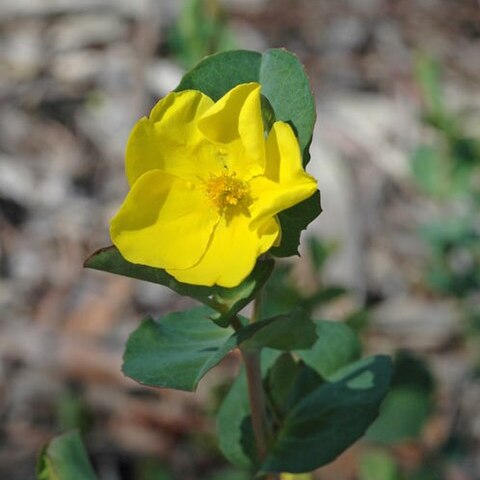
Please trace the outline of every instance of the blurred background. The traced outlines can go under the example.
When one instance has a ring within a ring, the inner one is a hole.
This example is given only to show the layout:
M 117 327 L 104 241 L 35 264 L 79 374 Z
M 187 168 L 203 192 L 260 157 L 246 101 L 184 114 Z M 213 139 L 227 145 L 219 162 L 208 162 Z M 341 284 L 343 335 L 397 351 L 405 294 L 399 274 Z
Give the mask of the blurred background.
M 310 77 L 317 103 L 318 116 L 309 169 L 319 180 L 324 212 L 303 236 L 302 256 L 278 266 L 264 308 L 269 315 L 302 303 L 316 317 L 348 322 L 360 334 L 365 352 L 385 352 L 395 356 L 397 371 L 381 417 L 363 440 L 314 477 L 325 480 L 474 480 L 480 478 L 480 134 L 480 4 L 475 0 L 134 0 L 0 0 L 0 477 L 11 480 L 33 480 L 36 451 L 55 434 L 79 427 L 101 480 L 244 480 L 248 477 L 228 467 L 214 444 L 215 411 L 239 365 L 235 353 L 208 375 L 196 394 L 144 388 L 123 377 L 120 370 L 124 342 L 147 312 L 156 315 L 186 307 L 190 302 L 158 286 L 82 269 L 83 260 L 94 250 L 109 244 L 108 223 L 128 190 L 124 175 L 124 147 L 132 124 L 178 83 L 182 73 L 205 55 L 227 49 L 285 47 L 300 57 Z

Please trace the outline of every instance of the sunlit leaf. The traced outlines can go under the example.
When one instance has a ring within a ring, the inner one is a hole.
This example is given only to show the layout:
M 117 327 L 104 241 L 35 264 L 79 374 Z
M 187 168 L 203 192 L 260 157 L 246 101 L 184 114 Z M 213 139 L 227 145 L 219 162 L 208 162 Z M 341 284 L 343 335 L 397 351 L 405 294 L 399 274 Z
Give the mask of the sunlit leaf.
M 307 350 L 300 350 L 296 352 L 303 361 L 319 373 L 323 378 L 327 379 L 339 369 L 358 359 L 361 352 L 361 346 L 358 338 L 351 328 L 341 322 L 318 320 L 315 322 L 317 339 L 313 347 Z
M 222 348 L 234 331 L 229 328 L 222 328 L 208 319 L 213 312 L 206 307 L 200 307 L 188 311 L 172 313 L 157 321 L 149 318 L 131 335 L 127 343 L 124 358 L 123 370 L 126 375 L 141 383 L 146 385 L 191 391 L 195 389 L 200 379 L 225 356 L 217 353 Z M 226 349 L 225 354 L 229 352 L 233 346 Z

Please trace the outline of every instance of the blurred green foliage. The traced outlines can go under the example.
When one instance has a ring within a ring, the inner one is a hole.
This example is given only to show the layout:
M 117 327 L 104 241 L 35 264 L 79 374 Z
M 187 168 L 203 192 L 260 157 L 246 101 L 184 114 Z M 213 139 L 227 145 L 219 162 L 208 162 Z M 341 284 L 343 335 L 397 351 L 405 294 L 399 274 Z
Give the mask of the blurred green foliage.
M 325 266 L 337 248 L 336 244 L 323 241 L 312 236 L 307 242 L 307 250 L 306 254 L 310 260 L 311 272 L 317 282 L 312 292 L 306 294 L 299 287 L 293 276 L 291 266 L 287 264 L 277 264 L 264 290 L 264 299 L 262 305 L 262 317 L 268 317 L 286 313 L 292 310 L 298 308 L 310 315 L 317 310 L 330 304 L 346 296 L 350 292 L 342 286 L 333 284 L 326 284 L 323 280 Z M 360 330 L 365 327 L 368 322 L 367 310 L 359 309 L 351 312 L 344 320 L 355 330 Z
M 426 280 L 427 285 L 434 291 L 456 299 L 464 313 L 467 326 L 465 330 L 467 336 L 480 331 L 480 326 L 476 320 L 480 315 L 480 218 L 480 137 L 471 135 L 468 131 L 463 112 L 453 112 L 445 105 L 442 85 L 440 65 L 430 57 L 420 56 L 417 63 L 416 74 L 424 106 L 422 117 L 425 127 L 431 132 L 430 142 L 418 146 L 412 153 L 412 170 L 418 184 L 428 196 L 440 206 L 437 218 L 421 227 L 421 236 L 429 247 L 430 257 Z
M 480 308 L 478 296 L 480 289 L 480 223 L 478 214 L 480 206 L 480 137 L 476 138 L 468 133 L 464 115 L 450 110 L 445 102 L 439 62 L 427 56 L 419 56 L 415 72 L 423 104 L 422 119 L 428 141 L 417 146 L 410 155 L 412 172 L 419 187 L 436 208 L 436 217 L 421 227 L 420 234 L 429 251 L 425 283 L 432 292 L 455 299 L 463 312 L 467 321 L 465 332 L 467 339 L 477 338 L 480 331 Z M 462 440 L 453 429 L 438 449 L 429 452 L 414 471 L 402 468 L 396 459 L 395 448 L 405 442 L 421 447 L 423 430 L 433 410 L 435 402 L 435 384 L 428 363 L 406 351 L 398 351 L 395 360 L 395 371 L 390 391 L 382 406 L 379 418 L 371 425 L 366 437 L 376 447 L 365 450 L 359 465 L 359 480 L 438 480 L 446 477 L 449 463 L 457 461 L 466 450 L 458 443 Z
M 205 56 L 235 48 L 235 42 L 232 34 L 228 26 L 227 17 L 218 0 L 184 0 L 179 16 L 169 35 L 169 46 L 172 53 L 185 68 L 189 69 Z
M 136 470 L 135 477 L 136 480 L 172 480 L 174 478 L 169 470 L 161 462 L 156 459 L 142 459 L 137 462 L 135 470 Z
M 362 455 L 359 466 L 359 480 L 401 480 L 399 469 L 394 459 L 390 454 L 383 450 L 371 450 Z
M 390 445 L 419 438 L 423 428 L 432 410 L 433 406 L 434 380 L 428 366 L 424 361 L 407 351 L 400 350 L 397 354 L 394 363 L 395 368 L 390 390 L 382 406 L 379 418 L 374 422 L 367 433 L 367 437 L 370 441 L 381 444 Z

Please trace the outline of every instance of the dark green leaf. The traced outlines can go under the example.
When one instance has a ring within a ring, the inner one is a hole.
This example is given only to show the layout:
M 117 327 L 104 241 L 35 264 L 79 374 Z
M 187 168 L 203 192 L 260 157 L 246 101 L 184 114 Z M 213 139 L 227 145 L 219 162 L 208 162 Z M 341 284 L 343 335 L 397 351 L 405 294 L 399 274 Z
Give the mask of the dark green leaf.
M 238 467 L 245 469 L 249 469 L 258 462 L 255 450 L 255 442 L 251 426 L 249 400 L 248 402 L 246 375 L 244 371 L 240 372 L 224 400 L 218 413 L 217 420 L 217 425 L 220 449 L 228 460 Z
M 213 312 L 204 306 L 184 312 L 172 313 L 157 321 L 148 318 L 130 337 L 127 343 L 124 358 L 123 370 L 126 375 L 143 384 L 153 386 L 179 389 L 190 391 L 195 389 L 200 379 L 225 356 L 218 354 L 231 335 L 233 330 L 219 327 L 208 319 Z M 231 348 L 226 349 L 225 355 L 233 348 L 234 343 Z
M 231 329 L 222 328 L 209 321 L 213 311 L 205 306 L 183 312 L 172 313 L 157 321 L 149 318 L 130 336 L 125 350 L 123 370 L 126 375 L 145 385 L 186 390 L 190 391 L 195 389 L 200 379 L 233 349 L 243 344 L 249 348 L 259 348 L 266 347 L 289 350 L 301 348 L 309 348 L 316 339 L 314 324 L 299 312 L 254 323 L 233 334 Z
M 315 194 L 302 202 L 290 208 L 279 213 L 278 216 L 281 226 L 282 236 L 281 244 L 277 247 L 271 248 L 271 253 L 277 257 L 286 257 L 294 255 L 298 255 L 298 247 L 301 233 L 315 218 L 319 216 L 322 211 L 320 201 L 320 193 L 318 190 Z
M 266 384 L 266 391 L 268 396 L 277 415 L 282 417 L 284 416 L 289 396 L 301 368 L 301 365 L 293 359 L 289 353 L 283 353 L 275 362 L 268 372 L 265 384 Z
M 211 314 L 214 321 L 220 325 L 224 326 L 228 325 L 230 318 L 235 315 L 246 305 L 250 302 L 269 277 L 273 268 L 274 261 L 270 259 L 259 260 L 251 274 L 240 284 L 233 288 L 227 288 L 215 286 L 209 287 L 186 284 L 178 281 L 164 270 L 132 263 L 124 259 L 116 247 L 112 246 L 98 250 L 85 261 L 85 267 L 121 275 L 162 285 L 167 287 L 179 294 L 193 298 L 217 310 Z
M 315 325 L 302 311 L 294 311 L 287 315 L 282 315 L 250 324 L 247 325 L 240 330 L 234 333 L 212 357 L 208 365 L 217 363 L 233 349 L 238 346 L 242 346 L 246 349 L 251 349 L 255 350 L 265 348 L 276 350 L 292 351 L 298 349 L 307 349 L 311 347 L 316 340 Z
M 319 373 L 323 378 L 328 379 L 338 370 L 359 358 L 361 350 L 361 345 L 356 335 L 350 327 L 340 322 L 315 320 L 317 339 L 311 350 L 299 350 L 296 352 L 303 361 Z
M 274 349 L 287 351 L 303 349 L 308 349 L 316 342 L 317 336 L 314 323 L 307 317 L 303 311 L 298 310 L 287 314 L 278 316 L 249 325 L 237 334 L 244 341 L 247 348 L 261 348 L 266 347 Z
M 390 444 L 407 440 L 418 438 L 432 409 L 432 396 L 434 392 L 434 379 L 426 363 L 407 351 L 398 351 L 394 362 L 395 370 L 390 391 L 386 398 L 381 410 L 379 418 L 374 422 L 367 433 L 367 438 L 374 442 Z
M 96 476 L 89 461 L 88 457 L 79 434 L 75 430 L 57 437 L 48 443 L 42 450 L 39 456 L 36 469 L 38 480 L 96 480 Z
M 431 399 L 426 393 L 412 388 L 404 387 L 393 388 L 388 395 L 381 409 L 380 416 L 372 425 L 367 434 L 367 438 L 371 441 L 379 443 L 391 444 L 407 440 L 412 440 L 417 439 L 431 411 Z
M 330 462 L 362 436 L 370 424 L 376 417 L 381 403 L 387 392 L 392 370 L 390 358 L 383 356 L 376 356 L 359 361 L 336 373 L 329 383 L 324 383 L 303 399 L 288 413 L 261 468 L 265 472 L 287 472 L 298 473 L 310 471 Z
M 284 411 L 285 414 L 297 405 L 296 404 L 302 400 L 320 386 L 324 383 L 324 379 L 313 369 L 299 361 L 299 366 L 298 373 L 286 400 Z
M 147 266 L 132 263 L 125 260 L 115 246 L 110 246 L 101 249 L 95 252 L 85 261 L 84 267 L 99 270 L 166 286 L 180 295 L 189 296 L 203 302 L 212 295 L 212 288 L 208 287 L 184 284 L 176 280 L 164 270 Z
M 413 388 L 430 395 L 434 394 L 435 384 L 433 375 L 427 363 L 415 354 L 407 350 L 402 349 L 396 353 L 394 361 L 394 375 L 392 381 L 392 388 L 401 387 Z
M 342 287 L 334 285 L 330 285 L 320 290 L 316 293 L 307 299 L 312 306 L 312 308 L 319 306 L 323 304 L 328 303 L 343 296 L 347 293 L 346 289 Z
M 240 83 L 259 82 L 259 74 L 262 57 L 260 53 L 242 50 L 237 50 L 218 53 L 207 57 L 191 70 L 185 74 L 175 91 L 181 91 L 190 89 L 199 90 L 206 94 L 215 101 L 219 99 L 227 92 Z
M 265 132 L 269 133 L 271 129 L 276 120 L 274 111 L 269 101 L 265 96 L 261 95 L 261 107 L 263 123 Z
M 314 100 L 307 76 L 301 64 L 295 55 L 282 49 L 270 49 L 263 54 L 260 66 L 259 82 L 262 86 L 262 94 L 268 99 L 274 110 L 276 120 L 290 123 L 297 135 L 301 149 L 304 155 L 304 165 L 309 162 L 308 150 L 311 140 L 316 117 Z

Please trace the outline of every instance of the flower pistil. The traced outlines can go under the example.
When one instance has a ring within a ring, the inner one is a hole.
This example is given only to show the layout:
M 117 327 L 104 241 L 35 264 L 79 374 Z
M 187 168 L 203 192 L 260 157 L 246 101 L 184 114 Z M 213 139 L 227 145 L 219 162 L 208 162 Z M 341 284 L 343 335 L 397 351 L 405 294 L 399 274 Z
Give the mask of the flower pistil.
M 249 189 L 248 183 L 237 178 L 235 172 L 230 173 L 226 168 L 225 171 L 218 175 L 211 174 L 209 179 L 205 182 L 207 195 L 214 205 L 219 211 L 221 213 L 228 207 L 233 207 L 243 203 L 248 207 Z

